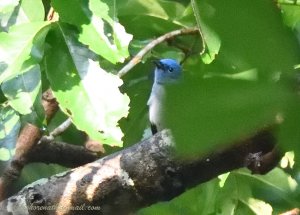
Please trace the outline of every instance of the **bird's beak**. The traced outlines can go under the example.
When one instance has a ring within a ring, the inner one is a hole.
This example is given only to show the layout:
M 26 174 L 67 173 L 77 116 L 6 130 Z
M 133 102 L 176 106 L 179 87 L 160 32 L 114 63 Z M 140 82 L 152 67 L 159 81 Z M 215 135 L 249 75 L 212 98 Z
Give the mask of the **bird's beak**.
M 162 69 L 163 69 L 163 64 L 158 60 L 154 60 L 153 62 L 156 66 L 157 68 Z

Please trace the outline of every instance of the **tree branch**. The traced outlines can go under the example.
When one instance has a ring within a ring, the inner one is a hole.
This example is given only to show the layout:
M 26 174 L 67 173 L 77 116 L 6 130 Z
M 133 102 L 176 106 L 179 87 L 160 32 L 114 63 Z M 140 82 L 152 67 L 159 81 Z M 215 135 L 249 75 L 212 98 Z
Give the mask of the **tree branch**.
M 80 166 L 90 162 L 94 161 L 99 158 L 98 154 L 91 151 L 82 146 L 75 145 L 57 141 L 47 142 L 49 141 L 42 141 L 33 148 L 30 152 L 27 157 L 27 163 L 42 162 L 47 164 L 52 163 L 58 164 L 63 166 L 72 168 Z
M 49 89 L 45 91 L 42 96 L 42 104 L 44 109 L 47 122 L 48 123 L 49 123 L 55 114 L 58 110 L 58 104 L 55 97 L 54 96 L 51 90 L 52 89 Z
M 192 27 L 194 28 L 185 28 L 178 30 L 174 30 L 176 31 L 169 32 L 159 37 L 148 44 L 140 51 L 139 51 L 137 55 L 130 60 L 128 64 L 123 67 L 118 73 L 118 76 L 122 77 L 123 76 L 129 71 L 137 64 L 142 60 L 143 56 L 157 45 L 172 38 L 180 35 L 193 34 L 198 33 L 199 31 L 197 27 Z
M 70 125 L 71 121 L 69 119 L 49 134 L 52 138 L 48 138 L 42 137 L 42 132 L 37 126 L 27 123 L 21 131 L 16 144 L 16 150 L 15 154 L 3 172 L 0 178 L 0 201 L 6 198 L 13 184 L 19 177 L 25 165 L 34 162 L 53 163 L 72 168 L 94 161 L 99 158 L 99 151 L 98 154 L 91 151 L 82 146 L 73 145 L 60 142 L 53 142 L 53 136 L 56 136 L 62 132 Z M 50 89 L 43 93 L 42 102 L 45 112 L 47 122 L 49 122 L 57 111 L 58 109 L 58 104 Z
M 34 125 L 27 123 L 21 131 L 16 144 L 16 150 L 15 154 L 9 164 L 4 170 L 3 174 L 0 178 L 0 201 L 6 198 L 6 196 L 12 185 L 19 177 L 23 168 L 27 163 L 27 157 L 30 152 L 36 145 L 38 141 L 41 137 L 42 133 L 38 127 Z M 42 104 L 44 108 L 47 122 L 49 122 L 57 111 L 58 109 L 58 104 L 52 93 L 50 89 L 49 89 L 43 93 L 42 98 Z
M 22 130 L 18 138 L 16 145 L 16 150 L 15 154 L 9 164 L 5 169 L 1 177 L 0 178 L 0 200 L 1 200 L 5 199 L 8 192 L 12 184 L 18 179 L 20 175 L 22 170 L 26 163 L 26 157 L 32 148 L 36 143 L 41 136 L 41 132 L 40 131 L 36 126 L 29 124 L 27 124 Z
M 266 129 L 247 139 L 234 144 L 229 147 L 207 155 L 191 159 L 179 159 L 174 153 L 174 143 L 170 131 L 166 130 L 158 133 L 149 139 L 121 151 L 80 167 L 54 176 L 48 179 L 42 179 L 24 188 L 19 193 L 0 203 L 0 213 L 4 215 L 18 211 L 29 211 L 29 215 L 42 214 L 70 215 L 73 214 L 128 214 L 141 208 L 163 200 L 169 200 L 181 194 L 187 189 L 199 184 L 207 181 L 223 173 L 242 167 L 249 166 L 249 154 L 260 154 L 262 157 L 274 149 L 275 140 L 271 133 Z
M 281 213 L 278 215 L 299 215 L 300 213 L 300 209 L 299 208 L 296 208 L 292 209 L 292 210 Z
M 60 135 L 61 134 L 67 129 L 69 128 L 72 123 L 71 118 L 69 118 L 66 120 L 51 132 L 50 133 L 48 136 L 43 136 L 40 141 L 40 142 L 44 141 L 48 141 L 49 142 L 53 141 L 55 137 Z

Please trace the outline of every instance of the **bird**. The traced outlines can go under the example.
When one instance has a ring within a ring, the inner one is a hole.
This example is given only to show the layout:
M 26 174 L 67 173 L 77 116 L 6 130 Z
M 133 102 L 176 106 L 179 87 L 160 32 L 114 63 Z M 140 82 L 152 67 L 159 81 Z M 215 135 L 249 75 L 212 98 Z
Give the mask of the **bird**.
M 178 83 L 181 78 L 182 74 L 182 69 L 180 65 L 176 60 L 167 58 L 168 59 L 163 59 L 154 61 L 156 66 L 154 72 L 154 81 L 152 87 L 151 93 L 149 98 L 147 104 L 149 108 L 149 122 L 150 120 L 152 134 L 154 134 L 161 130 L 165 128 L 164 125 L 163 118 L 164 110 L 164 106 L 163 102 L 165 98 L 166 94 L 166 90 L 165 86 L 169 84 L 173 84 Z

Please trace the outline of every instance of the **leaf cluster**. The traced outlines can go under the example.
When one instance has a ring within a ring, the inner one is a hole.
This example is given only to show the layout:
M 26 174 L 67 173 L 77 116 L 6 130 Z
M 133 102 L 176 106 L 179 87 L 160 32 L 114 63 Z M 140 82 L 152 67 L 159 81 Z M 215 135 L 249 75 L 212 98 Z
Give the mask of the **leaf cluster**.
M 295 207 L 300 203 L 299 180 L 300 130 L 299 75 L 300 55 L 299 40 L 299 6 L 263 0 L 240 0 L 220 1 L 196 0 L 189 1 L 153 0 L 63 0 L 52 0 L 49 8 L 48 1 L 29 0 L 13 0 L 0 3 L 0 83 L 1 87 L 0 102 L 0 159 L 6 161 L 12 156 L 19 131 L 23 124 L 29 122 L 47 130 L 54 127 L 67 117 L 71 118 L 77 130 L 85 131 L 92 139 L 111 146 L 127 146 L 138 142 L 143 136 L 147 136 L 147 100 L 150 92 L 153 66 L 150 60 L 160 58 L 173 58 L 182 62 L 184 81 L 180 86 L 171 86 L 166 101 L 166 122 L 172 130 L 180 153 L 184 156 L 195 156 L 253 134 L 259 129 L 281 122 L 279 128 L 274 131 L 279 147 L 286 151 L 294 151 L 284 157 L 288 164 L 276 169 L 265 176 L 254 176 L 243 170 L 233 172 L 191 190 L 173 201 L 156 205 L 139 213 L 144 214 L 269 214 Z M 176 29 L 196 26 L 199 28 L 200 34 L 180 36 L 165 41 L 151 50 L 122 80 L 117 74 L 127 61 L 146 45 L 159 36 Z M 49 124 L 46 119 L 41 102 L 42 92 L 50 87 L 60 105 L 60 119 Z M 292 167 L 293 159 L 297 163 Z

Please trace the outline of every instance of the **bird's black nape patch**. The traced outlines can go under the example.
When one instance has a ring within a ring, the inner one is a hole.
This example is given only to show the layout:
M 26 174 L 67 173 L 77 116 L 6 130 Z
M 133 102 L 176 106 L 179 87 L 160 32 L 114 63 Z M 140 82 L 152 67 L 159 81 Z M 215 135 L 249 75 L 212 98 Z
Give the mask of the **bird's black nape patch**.
M 153 135 L 157 133 L 158 132 L 157 127 L 155 124 L 151 124 L 151 130 Z

